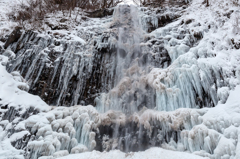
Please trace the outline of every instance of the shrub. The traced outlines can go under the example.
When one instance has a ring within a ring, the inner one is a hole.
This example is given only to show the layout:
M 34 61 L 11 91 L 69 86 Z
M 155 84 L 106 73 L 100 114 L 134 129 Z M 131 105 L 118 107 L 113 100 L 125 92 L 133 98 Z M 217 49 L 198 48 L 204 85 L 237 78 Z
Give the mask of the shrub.
M 29 24 L 32 26 L 31 29 L 35 29 L 40 27 L 41 26 L 46 15 L 46 14 L 61 11 L 64 16 L 67 16 L 72 17 L 72 12 L 75 11 L 75 18 L 76 20 L 78 15 L 80 11 L 80 10 L 87 11 L 93 11 L 95 10 L 108 8 L 116 6 L 118 3 L 123 2 L 120 0 L 22 0 L 20 4 L 21 5 L 18 5 L 14 12 L 9 14 L 9 18 L 18 22 L 20 26 L 24 29 L 26 29 L 26 25 Z

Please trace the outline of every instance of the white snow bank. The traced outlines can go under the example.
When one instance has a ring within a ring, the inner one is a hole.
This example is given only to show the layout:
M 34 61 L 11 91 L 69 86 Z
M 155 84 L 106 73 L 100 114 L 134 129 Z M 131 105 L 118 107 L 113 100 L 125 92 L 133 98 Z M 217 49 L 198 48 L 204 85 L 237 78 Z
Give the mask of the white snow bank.
M 118 150 L 113 150 L 109 152 L 101 152 L 97 151 L 87 152 L 79 154 L 76 154 L 65 156 L 58 159 L 114 159 L 141 159 L 185 159 L 203 159 L 203 157 L 202 157 L 184 152 L 180 152 L 167 150 L 160 148 L 151 148 L 147 150 L 140 152 L 136 152 L 124 153 Z
M 47 111 L 51 108 L 43 101 L 42 101 L 40 97 L 32 95 L 18 88 L 20 88 L 26 85 L 26 83 L 20 82 L 15 80 L 13 75 L 9 74 L 6 70 L 5 66 L 0 65 L 0 97 L 1 99 L 0 104 L 3 105 L 8 105 L 8 107 L 19 107 L 23 108 L 23 111 L 31 107 L 35 108 L 41 111 Z
M 209 109 L 209 110 L 203 117 L 203 121 L 204 123 L 208 123 L 213 120 L 217 120 L 215 124 L 213 125 L 218 125 L 219 127 L 219 122 L 229 122 L 228 126 L 229 125 L 232 125 L 236 127 L 239 127 L 240 125 L 240 97 L 239 99 L 240 93 L 240 85 L 239 85 L 237 86 L 236 86 L 235 90 L 230 91 L 230 94 L 228 98 L 226 103 L 217 105 L 215 108 Z M 214 123 L 213 121 L 212 125 Z M 210 124 L 209 126 L 211 126 Z
M 0 112 L 3 113 L 7 111 L 10 107 L 14 107 L 16 110 L 20 110 L 19 114 L 23 113 L 28 109 L 31 107 L 40 111 L 49 111 L 50 107 L 43 101 L 42 101 L 40 97 L 32 95 L 25 91 L 29 90 L 28 89 L 28 86 L 26 82 L 18 72 L 12 72 L 11 74 L 6 71 L 6 67 L 1 64 L 9 59 L 5 56 L 1 55 L 0 58 L 0 105 L 3 106 L 8 106 L 8 109 L 0 109 Z M 3 159 L 7 159 L 12 158 L 21 159 L 25 158 L 23 156 L 24 151 L 22 150 L 18 150 L 11 145 L 11 142 L 21 139 L 26 135 L 29 135 L 29 132 L 24 130 L 26 126 L 20 123 L 16 126 L 16 129 L 21 130 L 23 130 L 17 133 L 16 133 L 9 137 L 8 134 L 7 130 L 12 128 L 14 123 L 16 122 L 17 123 L 20 118 L 16 117 L 11 124 L 7 120 L 1 121 L 1 126 L 4 125 L 4 128 L 0 126 L 0 158 Z

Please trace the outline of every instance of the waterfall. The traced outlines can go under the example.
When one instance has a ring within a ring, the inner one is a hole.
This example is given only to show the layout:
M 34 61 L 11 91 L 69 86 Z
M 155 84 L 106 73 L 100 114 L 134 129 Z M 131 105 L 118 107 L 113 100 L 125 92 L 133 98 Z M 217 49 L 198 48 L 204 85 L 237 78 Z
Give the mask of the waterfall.
M 142 27 L 140 15 L 142 14 L 140 10 L 134 5 L 119 5 L 115 10 L 113 17 L 113 23 L 115 23 L 117 27 L 116 31 L 118 36 L 116 47 L 117 47 L 116 74 L 114 81 L 114 87 L 107 93 L 101 94 L 101 96 L 96 99 L 97 109 L 101 112 L 105 112 L 109 110 L 119 110 L 127 114 L 131 114 L 138 111 L 144 107 L 154 108 L 155 103 L 155 99 L 153 90 L 149 88 L 146 82 L 146 76 L 150 71 L 153 67 L 150 60 L 148 58 L 148 53 L 144 51 L 144 47 L 142 44 L 146 34 Z

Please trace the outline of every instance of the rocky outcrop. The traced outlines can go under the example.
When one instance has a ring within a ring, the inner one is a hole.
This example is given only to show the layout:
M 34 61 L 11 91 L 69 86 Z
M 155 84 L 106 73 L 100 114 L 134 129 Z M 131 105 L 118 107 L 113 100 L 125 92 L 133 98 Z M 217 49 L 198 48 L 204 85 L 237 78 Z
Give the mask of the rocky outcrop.
M 22 34 L 21 29 L 23 28 L 17 27 L 16 27 L 14 31 L 10 34 L 6 42 L 5 43 L 4 48 L 6 49 L 9 45 L 18 41 Z

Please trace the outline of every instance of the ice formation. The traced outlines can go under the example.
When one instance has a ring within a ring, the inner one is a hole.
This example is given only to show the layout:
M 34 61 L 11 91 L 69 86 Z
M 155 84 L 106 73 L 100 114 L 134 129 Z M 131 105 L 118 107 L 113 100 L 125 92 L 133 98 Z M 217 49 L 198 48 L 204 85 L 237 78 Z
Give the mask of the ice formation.
M 150 9 L 146 7 L 137 7 L 133 5 L 120 5 L 115 8 L 113 16 L 105 17 L 101 19 L 89 18 L 78 27 L 76 32 L 69 33 L 68 31 L 58 30 L 43 34 L 31 31 L 21 32 L 21 37 L 4 49 L 0 49 L 0 70 L 1 74 L 0 83 L 0 104 L 1 108 L 0 121 L 0 139 L 2 147 L 3 155 L 11 151 L 13 157 L 37 159 L 65 157 L 70 154 L 76 154 L 94 150 L 103 151 L 109 151 L 117 149 L 125 152 L 142 151 L 155 146 L 173 150 L 190 152 L 200 156 L 217 159 L 224 158 L 240 158 L 240 134 L 239 101 L 240 88 L 239 84 L 240 74 L 239 34 L 237 34 L 236 18 L 239 18 L 237 8 L 226 2 L 221 1 L 225 6 L 213 3 L 211 8 L 207 8 L 200 0 L 192 1 L 173 1 L 171 7 Z M 215 19 L 207 19 L 208 14 L 213 15 Z M 28 93 L 39 95 L 45 102 L 38 97 Z M 226 6 L 232 6 L 230 10 Z

